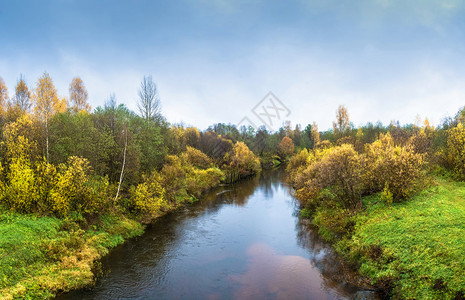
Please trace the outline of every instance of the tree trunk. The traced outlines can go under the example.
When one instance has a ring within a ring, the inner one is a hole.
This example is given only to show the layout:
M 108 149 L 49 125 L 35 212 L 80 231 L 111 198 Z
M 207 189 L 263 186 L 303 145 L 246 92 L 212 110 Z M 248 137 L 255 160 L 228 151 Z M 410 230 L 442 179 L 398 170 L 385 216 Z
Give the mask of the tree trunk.
M 116 195 L 114 201 L 116 202 L 119 195 L 120 189 L 122 182 L 125 165 L 126 156 L 127 144 L 127 128 L 125 131 L 126 135 L 125 136 L 125 146 L 123 154 L 123 160 L 122 169 L 120 174 L 120 178 Z
M 48 120 L 47 117 L 45 121 L 46 133 L 46 158 L 48 164 L 49 162 L 49 135 L 48 124 Z

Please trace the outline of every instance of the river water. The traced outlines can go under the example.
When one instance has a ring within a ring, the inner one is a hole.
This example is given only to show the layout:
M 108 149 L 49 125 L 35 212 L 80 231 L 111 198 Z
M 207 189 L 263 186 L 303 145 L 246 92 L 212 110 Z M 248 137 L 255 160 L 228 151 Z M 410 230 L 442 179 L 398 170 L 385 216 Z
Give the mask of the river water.
M 365 292 L 350 284 L 341 282 L 341 273 L 345 272 L 336 259 L 330 247 L 321 241 L 312 228 L 299 220 L 297 203 L 289 186 L 284 183 L 281 172 L 264 172 L 261 176 L 227 186 L 217 188 L 203 197 L 199 203 L 166 215 L 150 226 L 142 236 L 128 241 L 114 250 L 102 260 L 104 275 L 93 288 L 79 290 L 58 296 L 57 299 L 342 299 L 363 298 Z

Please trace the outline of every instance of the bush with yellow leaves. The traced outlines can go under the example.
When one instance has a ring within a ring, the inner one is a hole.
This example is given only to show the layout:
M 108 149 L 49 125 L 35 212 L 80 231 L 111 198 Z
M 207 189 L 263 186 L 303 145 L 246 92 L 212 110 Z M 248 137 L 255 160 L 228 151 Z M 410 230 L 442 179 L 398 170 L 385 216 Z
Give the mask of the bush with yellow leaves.
M 98 178 L 91 176 L 91 168 L 87 159 L 74 156 L 70 156 L 68 160 L 67 164 L 60 164 L 59 171 L 56 176 L 56 182 L 50 193 L 53 210 L 60 215 L 65 215 L 70 211 L 75 211 L 87 214 L 100 213 L 106 209 L 111 204 L 111 199 L 108 193 L 109 183 L 107 178 L 98 177 Z
M 194 197 L 198 197 L 202 192 L 211 188 L 218 185 L 224 178 L 224 173 L 220 169 L 216 168 L 209 168 L 205 170 L 199 169 L 193 169 L 191 172 L 187 173 L 186 179 L 187 185 L 187 192 Z
M 379 140 L 367 146 L 365 158 L 365 170 L 364 174 L 365 188 L 369 193 L 384 191 L 384 193 L 392 193 L 392 202 L 398 202 L 410 196 L 415 189 L 415 185 L 421 177 L 421 171 L 424 164 L 424 154 L 416 153 L 412 146 L 395 146 L 389 133 L 381 136 Z
M 389 133 L 381 136 L 378 140 L 366 146 L 365 153 L 359 154 L 352 145 L 347 144 L 327 149 L 314 150 L 310 152 L 303 150 L 291 159 L 288 167 L 289 177 L 296 191 L 296 196 L 310 210 L 330 202 L 351 209 L 361 207 L 361 195 L 383 192 L 383 200 L 391 202 L 398 202 L 408 197 L 414 192 L 417 183 L 421 177 L 421 171 L 424 164 L 424 154 L 416 153 L 412 146 L 401 147 L 395 145 Z M 321 191 L 325 191 L 324 196 Z
M 165 189 L 161 186 L 160 181 L 160 176 L 157 172 L 153 172 L 151 176 L 144 178 L 144 181 L 135 187 L 133 186 L 130 191 L 131 195 L 130 201 L 135 212 L 140 215 L 144 216 L 146 218 L 151 219 L 156 217 L 165 210 L 169 208 L 169 205 L 166 199 L 165 194 Z
M 31 159 L 37 148 L 36 143 L 32 142 L 25 135 L 31 127 L 33 122 L 26 114 L 14 122 L 7 124 L 4 131 L 5 141 L 3 143 L 6 147 L 6 155 L 9 161 L 9 169 L 4 171 L 2 167 L 2 178 L 7 180 L 6 184 L 2 183 L 2 190 L 1 194 L 2 201 L 15 210 L 19 212 L 31 212 L 35 210 L 39 199 L 39 195 L 37 189 L 36 177 Z
M 288 178 L 290 182 L 294 182 L 297 175 L 301 173 L 302 171 L 306 169 L 309 163 L 309 157 L 312 153 L 309 153 L 307 149 L 303 149 L 298 153 L 290 158 L 288 163 L 286 167 L 286 171 L 288 175 Z
M 24 158 L 14 158 L 10 164 L 9 168 L 9 172 L 7 176 L 9 183 L 4 189 L 3 197 L 3 201 L 7 203 L 7 205 L 16 211 L 26 213 L 34 211 L 39 200 L 39 195 L 37 190 L 36 177 L 29 161 Z
M 260 162 L 257 156 L 249 149 L 245 143 L 241 142 L 237 142 L 231 151 L 226 153 L 223 159 L 224 163 L 223 168 L 227 170 L 228 181 L 231 182 L 236 180 L 242 178 L 256 174 L 261 171 L 261 167 Z
M 465 180 L 465 128 L 461 122 L 456 127 L 449 129 L 448 134 L 446 153 L 445 155 L 447 164 L 452 167 L 457 178 L 461 180 Z
M 162 186 L 165 190 L 165 196 L 167 200 L 170 205 L 175 205 L 184 201 L 189 198 L 186 191 L 186 175 L 185 164 L 183 167 L 183 161 L 178 156 L 172 155 L 167 155 L 167 161 L 164 166 L 160 172 L 160 181 Z
M 301 152 L 299 160 L 303 166 L 308 165 L 305 169 L 297 173 L 294 177 L 294 187 L 297 189 L 296 196 L 299 200 L 303 200 L 308 207 L 312 209 L 328 203 L 320 203 L 326 201 L 330 198 L 324 197 L 320 197 L 322 191 L 328 191 L 335 196 L 330 199 L 333 204 L 341 205 L 348 208 L 354 208 L 359 205 L 363 188 L 361 177 L 362 177 L 362 161 L 359 154 L 355 151 L 353 146 L 348 144 L 344 144 L 327 150 L 322 150 L 316 151 L 317 155 L 308 155 L 305 163 L 302 162 L 306 152 Z M 291 163 L 294 165 L 295 161 Z
M 182 159 L 186 165 L 189 165 L 203 169 L 207 169 L 211 167 L 213 163 L 212 159 L 206 155 L 206 154 L 199 150 L 195 148 L 188 146 L 187 146 L 185 152 L 181 154 Z

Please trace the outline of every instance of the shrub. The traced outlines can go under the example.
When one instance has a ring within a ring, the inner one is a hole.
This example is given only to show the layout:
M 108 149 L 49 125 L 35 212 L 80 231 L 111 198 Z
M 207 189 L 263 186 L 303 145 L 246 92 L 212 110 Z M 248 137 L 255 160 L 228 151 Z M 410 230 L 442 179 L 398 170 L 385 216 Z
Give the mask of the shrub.
M 465 129 L 461 122 L 457 126 L 448 130 L 447 148 L 446 157 L 448 164 L 452 167 L 457 178 L 461 180 L 465 180 Z
M 286 171 L 288 175 L 290 182 L 294 182 L 296 176 L 300 173 L 307 167 L 309 162 L 308 161 L 309 155 L 310 155 L 307 149 L 303 149 L 298 153 L 290 158 L 290 159 L 286 168 Z
M 4 131 L 5 140 L 2 144 L 6 145 L 6 155 L 9 161 L 9 169 L 6 173 L 6 176 L 1 177 L 7 179 L 7 184 L 2 184 L 2 195 L 3 201 L 10 207 L 19 212 L 31 212 L 35 210 L 39 195 L 37 190 L 36 177 L 31 160 L 35 155 L 37 148 L 36 143 L 32 142 L 26 136 L 32 127 L 33 122 L 26 114 L 14 122 L 7 124 Z
M 36 178 L 30 162 L 24 158 L 14 158 L 10 165 L 8 176 L 9 185 L 5 186 L 4 199 L 8 206 L 19 212 L 27 213 L 35 210 L 38 199 L 39 201 L 39 196 L 36 185 Z
M 156 171 L 152 175 L 147 178 L 141 183 L 136 186 L 138 187 L 132 187 L 130 192 L 132 196 L 131 195 L 130 201 L 135 212 L 143 215 L 150 218 L 153 218 L 159 215 L 161 212 L 169 207 L 167 200 L 166 202 L 165 192 L 164 188 L 160 184 L 161 181 L 160 176 Z
M 181 163 L 181 160 L 178 156 L 170 155 L 167 158 L 167 162 L 162 169 L 160 173 L 160 181 L 162 186 L 165 190 L 165 195 L 168 202 L 172 204 L 176 204 L 178 202 L 182 202 L 188 198 L 186 191 L 186 173 Z
M 224 159 L 224 166 L 229 172 L 230 180 L 234 180 L 256 174 L 261 171 L 260 161 L 259 160 L 252 151 L 250 151 L 246 144 L 242 142 L 237 142 L 231 151 L 225 154 Z
M 430 130 L 426 131 L 423 129 L 416 134 L 411 137 L 410 138 L 407 144 L 408 145 L 412 148 L 414 152 L 419 153 L 421 153 L 430 154 L 430 153 L 432 149 L 433 136 L 431 131 Z
M 366 145 L 364 160 L 364 179 L 365 189 L 367 193 L 375 193 L 381 191 L 384 187 L 384 179 L 379 177 L 381 174 L 380 166 L 383 165 L 387 154 L 387 149 L 392 149 L 394 144 L 392 137 L 389 133 L 385 135 L 381 133 L 379 139 L 372 143 Z
M 337 203 L 347 208 L 358 208 L 361 204 L 361 195 L 384 191 L 386 201 L 397 202 L 411 195 L 415 188 L 418 181 L 421 177 L 421 171 L 424 164 L 424 154 L 415 153 L 412 146 L 403 147 L 395 146 L 389 133 L 385 135 L 381 134 L 378 140 L 366 146 L 366 152 L 359 155 L 351 144 L 345 144 L 332 148 L 315 150 L 309 153 L 302 151 L 290 160 L 288 168 L 289 176 L 296 191 L 296 196 L 308 209 L 314 209 L 328 201 L 332 203 Z M 326 189 L 336 196 L 321 198 L 321 192 Z
M 187 150 L 179 156 L 171 155 L 167 156 L 167 162 L 160 172 L 160 182 L 165 192 L 165 197 L 168 202 L 173 205 L 177 204 L 198 196 L 204 191 L 219 184 L 224 178 L 224 173 L 217 168 L 212 168 L 213 163 L 210 157 L 197 149 L 187 146 Z
M 212 166 L 212 159 L 209 157 L 204 153 L 197 149 L 187 146 L 186 152 L 182 153 L 182 157 L 185 162 L 186 163 L 192 166 L 198 167 L 204 169 L 206 169 Z
M 387 182 L 382 192 L 381 193 L 381 200 L 386 203 L 391 204 L 393 199 L 393 195 L 390 191 L 389 188 L 389 184 L 388 186 Z
M 421 176 L 421 170 L 424 164 L 424 155 L 415 152 L 411 146 L 402 147 L 400 146 L 395 146 L 389 133 L 387 135 L 381 136 L 379 140 L 367 146 L 365 165 L 364 180 L 366 186 L 366 190 L 372 193 L 381 191 L 387 186 L 389 191 L 392 195 L 393 202 L 397 202 L 410 196 L 415 188 L 415 184 Z
M 362 169 L 361 160 L 358 154 L 354 149 L 352 145 L 346 144 L 334 148 L 318 163 L 317 164 L 319 169 L 317 178 L 321 187 L 324 188 L 331 188 L 337 196 L 339 202 L 340 202 L 346 207 L 354 208 L 361 203 L 361 193 L 363 188 L 361 179 L 362 173 Z
M 379 175 L 383 180 L 385 185 L 389 187 L 389 190 L 392 194 L 393 201 L 396 202 L 406 198 L 411 195 L 415 188 L 415 184 L 420 177 L 423 164 L 423 156 L 414 152 L 411 148 L 403 147 L 396 147 L 389 150 L 389 154 L 383 162 L 379 169 L 380 173 Z
M 61 163 L 57 174 L 55 185 L 50 193 L 53 205 L 53 210 L 60 215 L 65 215 L 70 211 L 75 211 L 87 214 L 102 212 L 104 207 L 109 204 L 109 196 L 107 193 L 109 184 L 107 178 L 97 177 L 90 176 L 91 168 L 87 159 L 74 156 L 69 157 L 67 165 Z
M 328 150 L 317 152 L 317 156 L 309 155 L 307 159 L 309 164 L 307 168 L 295 177 L 294 187 L 298 190 L 296 194 L 297 198 L 305 201 L 307 205 L 315 207 L 320 205 L 320 200 L 325 198 L 319 198 L 320 192 L 324 189 L 330 189 L 335 196 L 332 200 L 346 207 L 355 208 L 360 202 L 361 193 L 363 188 L 361 178 L 362 168 L 360 156 L 354 149 L 352 145 L 345 144 Z
M 36 141 L 41 140 L 36 134 L 42 132 L 37 122 L 33 121 L 29 115 L 24 114 L 14 122 L 9 123 L 4 126 L 4 142 L 2 142 L 6 147 L 6 157 L 11 160 L 16 158 L 22 157 L 34 162 L 36 158 L 39 157 L 39 149 Z
M 188 173 L 186 178 L 187 182 L 187 192 L 191 195 L 196 196 L 194 197 L 200 196 L 201 193 L 219 184 L 224 178 L 224 173 L 217 168 L 210 168 L 205 170 L 195 169 L 192 172 Z
M 55 166 L 51 164 L 47 163 L 45 159 L 44 159 L 36 164 L 36 180 L 38 195 L 39 197 L 38 210 L 45 213 L 53 211 L 53 205 L 51 197 L 51 190 L 55 187 L 56 183 L 56 177 L 57 171 Z

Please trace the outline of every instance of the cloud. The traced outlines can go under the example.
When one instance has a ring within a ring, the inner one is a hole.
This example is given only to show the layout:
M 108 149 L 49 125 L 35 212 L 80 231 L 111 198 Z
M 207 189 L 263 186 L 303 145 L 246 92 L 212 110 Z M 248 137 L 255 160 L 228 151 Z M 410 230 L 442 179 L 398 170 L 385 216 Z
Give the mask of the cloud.
M 252 109 L 270 90 L 291 109 L 291 123 L 307 124 L 316 121 L 322 129 L 330 128 L 338 104 L 345 104 L 355 125 L 381 120 L 385 125 L 393 119 L 412 123 L 417 114 L 431 118 L 437 125 L 442 117 L 455 114 L 465 96 L 461 87 L 464 77 L 463 41 L 457 33 L 461 27 L 457 20 L 463 13 L 465 4 L 459 1 L 417 1 L 409 2 L 393 0 L 348 2 L 332 1 L 290 1 L 284 6 L 274 1 L 204 1 L 198 4 L 188 0 L 184 6 L 156 3 L 146 7 L 144 2 L 133 3 L 127 16 L 124 4 L 117 5 L 104 20 L 98 19 L 98 13 L 88 9 L 66 10 L 51 23 L 37 23 L 36 19 L 24 21 L 22 28 L 33 27 L 44 36 L 24 37 L 13 29 L 2 37 L 9 48 L 0 48 L 0 74 L 6 82 L 11 93 L 21 72 L 32 86 L 46 69 L 54 80 L 60 95 L 68 95 L 68 86 L 74 76 L 81 76 L 88 90 L 92 107 L 102 105 L 110 93 L 115 93 L 118 101 L 136 111 L 137 92 L 142 76 L 151 74 L 159 87 L 163 112 L 170 121 L 195 125 L 203 129 L 216 122 L 235 123 L 250 115 Z M 82 32 L 76 29 L 69 31 L 67 39 L 61 39 L 70 25 L 62 20 L 80 20 L 82 16 L 86 24 Z M 111 18 L 123 17 L 125 21 L 115 27 L 109 26 Z M 146 17 L 153 14 L 155 21 Z

